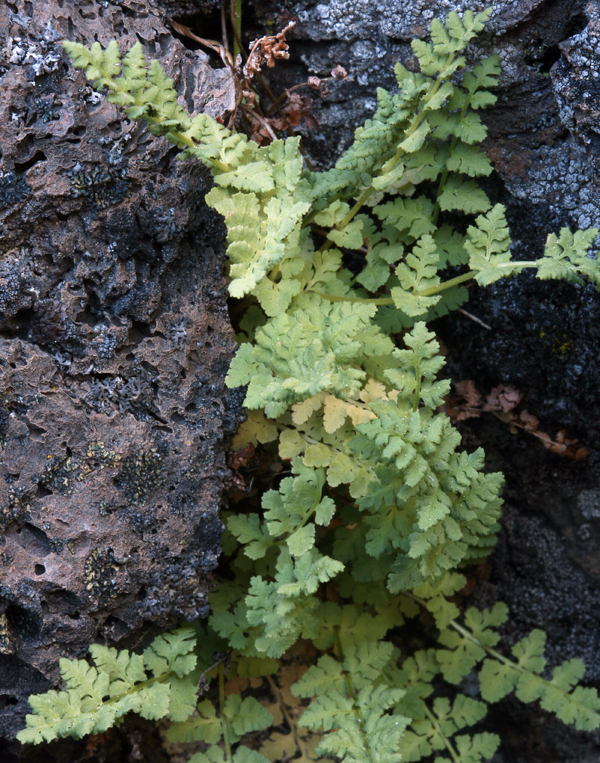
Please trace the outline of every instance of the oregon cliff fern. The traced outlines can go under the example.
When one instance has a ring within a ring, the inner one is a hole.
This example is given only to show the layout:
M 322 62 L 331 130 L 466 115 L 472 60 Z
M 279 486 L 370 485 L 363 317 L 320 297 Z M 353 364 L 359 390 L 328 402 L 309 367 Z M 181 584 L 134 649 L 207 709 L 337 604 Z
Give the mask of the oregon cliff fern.
M 286 714 L 294 749 L 303 761 L 329 756 L 358 763 L 434 760 L 473 763 L 491 758 L 499 738 L 476 728 L 488 706 L 513 690 L 522 702 L 535 702 L 580 730 L 600 726 L 600 699 L 595 691 L 578 685 L 585 667 L 576 659 L 545 672 L 544 633 L 536 631 L 508 650 L 497 651 L 498 628 L 507 618 L 506 606 L 461 612 L 457 604 L 467 579 L 456 569 L 484 558 L 494 545 L 501 509 L 502 475 L 484 472 L 484 453 L 460 451 L 461 436 L 438 409 L 450 383 L 437 377 L 445 364 L 426 322 L 459 306 L 468 298 L 464 283 L 473 279 L 483 286 L 531 267 L 539 277 L 600 284 L 600 268 L 588 252 L 599 230 L 552 233 L 539 260 L 512 262 L 504 208 L 492 205 L 475 180 L 493 170 L 480 145 L 487 132 L 477 112 L 493 103 L 500 63 L 493 55 L 467 71 L 463 51 L 489 17 L 489 11 L 431 22 L 431 43 L 412 42 L 420 72 L 396 64 L 397 94 L 379 90 L 376 114 L 357 130 L 354 143 L 329 172 L 306 171 L 294 137 L 261 148 L 202 114 L 188 116 L 158 62 L 146 63 L 139 43 L 121 59 L 118 45 L 64 43 L 75 65 L 129 115 L 182 149 L 182 158 L 196 157 L 211 169 L 216 184 L 205 200 L 226 220 L 231 296 L 247 299 L 237 352 L 226 380 L 230 387 L 247 386 L 248 419 L 237 435 L 236 446 L 277 442 L 280 458 L 291 463 L 290 475 L 262 497 L 262 513 L 227 514 L 223 545 L 231 572 L 212 596 L 210 621 L 159 638 L 140 656 L 93 645 L 93 667 L 82 661 L 60 661 L 66 691 L 34 696 L 21 742 L 34 742 L 103 731 L 131 709 L 147 718 L 168 717 L 170 741 L 204 741 L 206 750 L 192 756 L 193 763 L 262 763 L 266 756 L 239 743 L 242 735 L 270 728 L 274 718 L 254 697 L 224 694 L 225 661 L 231 679 L 276 675 L 299 638 L 310 642 L 318 657 L 293 686 L 288 697 L 313 698 L 298 723 L 321 734 L 316 752 L 304 740 L 291 714 Z M 438 647 L 405 654 L 387 634 L 426 612 L 436 630 Z M 218 702 L 195 697 L 210 677 L 218 681 Z M 478 699 L 460 692 L 461 681 L 473 673 L 479 678 Z M 343 264 L 349 251 L 363 267 L 350 270 Z M 442 680 L 457 689 L 439 691 Z

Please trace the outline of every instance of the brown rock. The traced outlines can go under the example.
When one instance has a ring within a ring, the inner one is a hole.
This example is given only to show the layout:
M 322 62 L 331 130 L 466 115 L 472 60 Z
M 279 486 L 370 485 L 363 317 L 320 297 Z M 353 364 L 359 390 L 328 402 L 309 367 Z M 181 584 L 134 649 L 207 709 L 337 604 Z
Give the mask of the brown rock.
M 61 39 L 106 43 L 116 37 L 126 46 L 142 39 L 149 56 L 158 56 L 174 78 L 189 108 L 220 113 L 234 97 L 227 71 L 210 69 L 205 55 L 188 51 L 165 29 L 159 13 L 142 4 L 17 0 L 0 6 L 0 424 L 0 734 L 11 734 L 22 726 L 28 693 L 42 691 L 56 682 L 58 657 L 82 655 L 92 641 L 115 642 L 144 625 L 166 626 L 180 618 L 193 619 L 206 613 L 210 574 L 216 563 L 222 527 L 217 512 L 225 469 L 222 440 L 238 423 L 240 397 L 227 394 L 223 381 L 234 346 L 225 303 L 221 224 L 202 202 L 211 178 L 197 162 L 178 163 L 169 144 L 148 134 L 141 125 L 124 121 L 118 109 L 92 91 L 82 73 L 73 69 L 62 51 Z

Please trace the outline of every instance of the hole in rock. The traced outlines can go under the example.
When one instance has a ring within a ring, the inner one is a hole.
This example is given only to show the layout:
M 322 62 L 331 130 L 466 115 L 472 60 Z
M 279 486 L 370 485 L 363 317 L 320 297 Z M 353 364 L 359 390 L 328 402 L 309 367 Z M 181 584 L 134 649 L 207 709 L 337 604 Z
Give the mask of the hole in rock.
M 36 564 L 34 568 L 34 571 L 36 575 L 43 575 L 46 571 L 46 569 L 44 565 L 40 564 Z
M 36 496 L 38 497 L 42 497 L 42 498 L 53 494 L 53 491 L 47 488 L 47 487 L 40 483 L 38 483 L 38 488 Z
M 39 637 L 41 624 L 38 617 L 17 604 L 12 603 L 4 610 L 10 631 L 16 634 L 20 640 L 29 641 L 35 640 Z
M 539 69 L 540 73 L 548 73 L 553 65 L 559 60 L 561 53 L 558 45 L 552 45 L 544 52 Z
M 7 528 L 5 534 L 8 538 L 12 537 L 16 543 L 27 551 L 33 556 L 40 556 L 44 557 L 51 553 L 51 545 L 47 535 L 43 531 L 31 524 L 27 523 L 22 526 L 15 528 L 11 527 Z
M 37 150 L 32 157 L 24 162 L 20 163 L 15 161 L 14 166 L 16 173 L 23 173 L 35 166 L 38 162 L 42 161 L 46 161 L 47 157 L 41 150 Z

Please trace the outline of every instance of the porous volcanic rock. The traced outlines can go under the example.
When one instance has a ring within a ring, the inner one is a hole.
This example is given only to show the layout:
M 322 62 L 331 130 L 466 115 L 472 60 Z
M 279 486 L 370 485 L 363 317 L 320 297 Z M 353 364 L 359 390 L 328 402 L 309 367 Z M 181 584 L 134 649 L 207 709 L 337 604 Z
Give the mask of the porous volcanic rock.
M 221 223 L 202 201 L 211 177 L 197 162 L 178 163 L 170 143 L 150 136 L 143 126 L 123 119 L 118 109 L 90 89 L 82 72 L 74 70 L 60 47 L 63 38 L 85 42 L 120 40 L 124 49 L 138 40 L 167 67 L 189 109 L 220 113 L 234 98 L 229 73 L 209 67 L 206 55 L 189 51 L 170 35 L 156 9 L 137 2 L 109 3 L 90 0 L 13 0 L 0 4 L 0 428 L 0 735 L 10 736 L 23 725 L 27 695 L 55 686 L 59 656 L 81 656 L 93 640 L 112 644 L 144 627 L 163 626 L 206 614 L 211 571 L 216 565 L 222 528 L 217 512 L 225 470 L 224 441 L 240 421 L 240 396 L 227 394 L 223 382 L 234 347 L 225 301 Z

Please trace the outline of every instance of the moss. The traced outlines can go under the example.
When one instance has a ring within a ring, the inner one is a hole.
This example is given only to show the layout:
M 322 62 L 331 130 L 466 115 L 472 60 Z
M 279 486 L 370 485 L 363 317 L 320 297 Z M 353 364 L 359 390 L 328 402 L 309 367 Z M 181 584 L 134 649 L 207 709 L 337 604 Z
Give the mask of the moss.
M 14 640 L 11 634 L 7 616 L 5 613 L 0 616 L 0 654 L 11 654 L 16 651 L 16 647 L 14 643 Z
M 87 199 L 97 208 L 105 208 L 121 202 L 128 195 L 127 173 L 126 166 L 111 166 L 104 170 L 97 165 L 89 171 L 83 169 L 79 161 L 73 169 L 68 172 L 71 184 L 71 196 L 76 197 L 83 197 Z
M 84 564 L 85 588 L 89 591 L 91 595 L 97 598 L 108 598 L 115 595 L 117 587 L 115 575 L 119 568 L 114 559 L 114 554 L 112 548 L 95 548 L 87 557 Z
M 77 475 L 81 468 L 81 464 L 78 459 L 70 457 L 61 459 L 57 458 L 52 458 L 51 462 L 47 465 L 38 479 L 38 485 L 43 488 L 53 493 L 57 492 L 68 497 L 73 494 Z
M 146 450 L 141 449 L 124 459 L 122 469 L 117 478 L 116 483 L 130 501 L 138 503 L 144 500 L 164 482 L 164 471 L 163 456 L 157 447 Z

